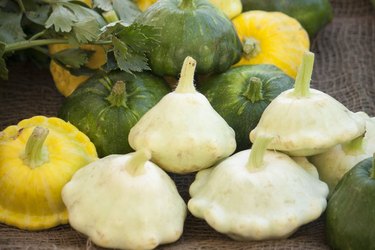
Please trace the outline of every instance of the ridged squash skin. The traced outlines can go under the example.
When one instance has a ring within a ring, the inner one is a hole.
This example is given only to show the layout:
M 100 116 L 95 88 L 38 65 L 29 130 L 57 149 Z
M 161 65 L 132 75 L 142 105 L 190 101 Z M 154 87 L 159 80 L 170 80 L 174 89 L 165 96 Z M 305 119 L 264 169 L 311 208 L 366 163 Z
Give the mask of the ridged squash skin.
M 326 235 L 330 246 L 334 249 L 349 249 L 356 250 L 375 249 L 375 231 L 373 227 L 375 223 L 374 211 L 375 209 L 375 180 L 372 176 L 373 168 L 373 156 L 360 162 L 348 172 L 338 184 L 328 202 L 326 213 Z
M 215 7 L 207 0 L 159 0 L 139 16 L 137 22 L 147 25 L 152 25 L 160 30 L 159 46 L 155 47 L 148 55 L 150 67 L 155 74 L 163 76 L 169 76 L 178 77 L 184 60 L 187 56 L 191 56 L 197 60 L 196 74 L 205 74 L 223 72 L 240 59 L 242 51 L 241 43 L 231 22 L 222 11 Z
M 315 36 L 318 32 L 320 30 L 332 20 L 333 16 L 333 10 L 331 4 L 329 0 L 263 0 L 241 0 L 243 5 L 243 10 L 246 11 L 253 10 L 276 11 L 282 12 L 298 20 L 311 37 Z
M 71 124 L 55 117 L 35 116 L 21 121 L 16 125 L 9 126 L 0 132 L 0 222 L 25 230 L 42 230 L 51 228 L 58 225 L 68 223 L 68 213 L 61 197 L 61 190 L 77 170 L 97 159 L 97 154 L 94 146 L 88 137 Z M 28 152 L 28 145 L 32 145 L 32 150 Z
M 123 154 L 133 151 L 128 143 L 128 135 L 129 131 L 141 117 L 142 115 L 152 107 L 165 95 L 170 91 L 168 85 L 160 78 L 146 72 L 133 75 L 123 72 L 117 72 L 115 71 L 102 78 L 98 77 L 91 78 L 83 85 L 78 88 L 73 94 L 66 98 L 59 112 L 59 117 L 74 124 L 90 138 L 97 148 L 98 154 L 101 157 L 111 154 Z M 116 83 L 124 83 L 123 87 L 120 86 Z
M 250 131 L 256 127 L 264 110 L 273 99 L 282 92 L 293 87 L 294 80 L 274 65 L 258 65 L 244 65 L 232 68 L 221 74 L 214 76 L 198 85 L 200 92 L 206 96 L 215 110 L 225 119 L 229 126 L 235 130 L 237 147 L 236 152 L 250 148 L 251 144 L 249 137 Z
M 232 20 L 242 43 L 243 49 L 242 59 L 235 65 L 272 64 L 283 70 L 287 74 L 291 77 L 295 78 L 299 67 L 301 63 L 304 52 L 308 51 L 310 46 L 310 41 L 307 33 L 296 19 L 292 18 L 281 12 L 253 11 L 248 11 L 242 13 Z

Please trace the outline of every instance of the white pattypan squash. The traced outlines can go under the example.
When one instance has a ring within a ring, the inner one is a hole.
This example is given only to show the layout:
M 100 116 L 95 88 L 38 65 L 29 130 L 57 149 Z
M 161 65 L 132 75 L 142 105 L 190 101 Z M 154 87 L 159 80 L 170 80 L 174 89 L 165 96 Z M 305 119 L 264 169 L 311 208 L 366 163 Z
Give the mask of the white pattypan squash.
M 287 155 L 279 152 L 265 150 L 269 139 L 257 138 L 251 150 L 244 150 L 224 160 L 214 167 L 199 172 L 189 190 L 191 197 L 188 203 L 188 209 L 195 216 L 206 220 L 209 225 L 219 232 L 223 233 L 236 240 L 259 240 L 285 238 L 289 236 L 302 225 L 317 219 L 326 208 L 326 197 L 328 193 L 328 188 L 326 184 L 307 172 Z
M 275 138 L 270 144 L 268 148 L 285 152 L 289 155 L 298 156 L 309 156 L 323 152 L 335 145 L 349 141 L 363 134 L 365 130 L 365 122 L 339 102 L 330 96 L 316 89 L 310 89 L 310 84 L 314 59 L 314 54 L 307 51 L 303 58 L 302 64 L 297 76 L 294 89 L 287 90 L 283 92 L 272 101 L 263 113 L 259 122 L 255 129 L 250 132 L 250 139 L 252 142 L 258 137 L 262 137 L 266 136 Z
M 372 156 L 375 151 L 375 117 L 371 118 L 366 114 L 362 112 L 357 113 L 366 121 L 366 131 L 364 135 L 362 135 L 355 139 L 346 143 L 340 144 L 320 154 L 309 157 L 309 161 L 318 169 L 320 179 L 327 183 L 331 194 L 335 187 L 344 175 L 346 173 L 358 163 L 363 160 Z
M 163 97 L 154 107 L 144 114 L 134 127 L 130 130 L 129 137 L 129 144 L 133 149 L 146 148 L 152 152 L 152 160 L 165 170 L 171 172 L 182 174 L 197 171 L 211 166 L 221 159 L 225 158 L 233 153 L 236 147 L 235 135 L 234 131 L 218 113 L 214 110 L 205 96 L 197 92 L 194 86 L 193 81 L 194 73 L 196 62 L 193 58 L 187 57 L 184 62 L 177 88 L 172 92 Z
M 69 222 L 74 229 L 86 235 L 96 244 L 103 247 L 121 249 L 152 249 L 161 244 L 173 242 L 179 239 L 182 233 L 187 210 L 185 203 L 178 193 L 175 185 L 171 178 L 155 164 L 149 161 L 150 153 L 146 149 L 124 155 L 111 155 L 94 162 L 81 169 L 73 176 L 72 180 L 65 185 L 62 192 L 62 198 L 68 210 Z

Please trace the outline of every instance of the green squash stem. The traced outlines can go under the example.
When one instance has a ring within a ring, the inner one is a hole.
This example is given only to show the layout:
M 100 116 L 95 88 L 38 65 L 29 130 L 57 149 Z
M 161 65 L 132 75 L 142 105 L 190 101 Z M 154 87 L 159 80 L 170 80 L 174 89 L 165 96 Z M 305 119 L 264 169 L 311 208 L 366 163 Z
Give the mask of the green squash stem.
M 182 0 L 179 6 L 180 9 L 194 9 L 195 7 L 195 0 Z
M 308 97 L 310 93 L 310 86 L 311 78 L 313 70 L 314 59 L 314 55 L 313 53 L 308 51 L 304 53 L 302 60 L 302 62 L 298 71 L 295 83 L 294 90 L 294 94 L 299 97 Z
M 342 144 L 342 148 L 345 153 L 349 155 L 353 155 L 354 156 L 359 155 L 364 153 L 363 144 L 364 135 L 361 135 L 353 140 L 346 143 Z
M 127 99 L 126 86 L 125 82 L 121 81 L 117 81 L 112 88 L 110 95 L 109 95 L 106 99 L 110 102 L 111 106 L 122 107 L 120 106 L 127 107 Z
M 257 77 L 252 77 L 249 79 L 249 83 L 247 88 L 244 94 L 245 97 L 253 103 L 263 100 L 263 84 L 261 80 Z
M 49 132 L 50 131 L 46 128 L 40 126 L 36 126 L 38 127 L 35 127 L 26 144 L 25 151 L 23 157 L 23 162 L 32 169 L 33 169 L 40 166 L 45 163 L 48 162 L 48 155 L 46 150 L 43 150 L 43 146 Z
M 372 158 L 372 162 L 371 175 L 370 174 L 371 179 L 375 180 L 375 153 L 374 153 Z
M 274 138 L 270 137 L 258 137 L 252 146 L 247 167 L 249 171 L 255 171 L 261 169 L 263 165 L 264 155 L 267 149 L 267 147 L 272 140 Z
M 242 44 L 243 50 L 243 56 L 248 60 L 254 57 L 260 53 L 260 51 L 261 51 L 259 42 L 255 39 L 251 37 L 245 37 L 243 40 Z
M 151 153 L 149 150 L 145 149 L 142 149 L 135 152 L 134 152 L 131 158 L 126 164 L 125 168 L 128 173 L 133 176 L 137 176 L 142 175 L 144 170 L 144 166 L 147 161 L 151 159 Z
M 179 81 L 177 86 L 175 90 L 176 93 L 195 93 L 196 91 L 194 84 L 194 74 L 196 66 L 196 61 L 191 57 L 186 57 L 183 64 Z

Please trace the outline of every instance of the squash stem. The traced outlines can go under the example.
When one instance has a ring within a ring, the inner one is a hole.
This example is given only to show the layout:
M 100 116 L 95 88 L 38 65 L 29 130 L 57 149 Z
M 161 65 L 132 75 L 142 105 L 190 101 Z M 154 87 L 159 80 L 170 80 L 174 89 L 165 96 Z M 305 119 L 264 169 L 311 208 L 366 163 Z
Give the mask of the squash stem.
M 308 51 L 304 53 L 302 60 L 302 62 L 299 68 L 296 79 L 294 89 L 294 94 L 300 97 L 305 97 L 309 96 L 310 92 L 310 86 L 311 78 L 313 70 L 314 58 L 314 53 Z
M 257 77 L 251 77 L 249 80 L 249 84 L 244 94 L 245 97 L 253 103 L 263 100 L 263 84 L 261 80 Z
M 120 107 L 120 106 L 127 107 L 126 103 L 127 101 L 126 85 L 125 82 L 121 81 L 117 81 L 112 88 L 110 95 L 106 98 L 109 102 L 110 102 L 111 106 Z
M 248 60 L 249 60 L 259 54 L 261 49 L 260 50 L 260 45 L 258 41 L 255 39 L 251 37 L 245 37 L 243 40 L 242 46 L 243 48 L 243 56 Z
M 43 164 L 48 161 L 48 155 L 47 155 L 45 150 L 43 150 L 43 146 L 49 132 L 50 131 L 46 128 L 40 126 L 36 126 L 38 127 L 35 127 L 26 144 L 25 150 L 23 158 L 24 163 L 30 167 L 32 169 L 33 169 Z
M 267 147 L 272 140 L 272 137 L 257 137 L 255 141 L 251 149 L 251 150 L 247 167 L 249 171 L 254 171 L 258 170 L 263 167 L 264 155 L 267 149 Z
M 147 161 L 151 159 L 151 153 L 149 150 L 145 149 L 142 149 L 135 152 L 134 152 L 131 158 L 127 163 L 126 168 L 125 168 L 128 173 L 133 176 L 138 176 L 142 174 L 144 170 L 144 166 Z
M 364 134 L 358 137 L 353 140 L 346 143 L 342 144 L 342 149 L 346 154 L 354 156 L 359 155 L 364 153 L 363 144 Z
M 194 9 L 195 7 L 195 0 L 182 0 L 179 6 L 180 9 Z
M 183 64 L 181 72 L 181 75 L 177 86 L 175 90 L 176 93 L 195 93 L 196 91 L 194 84 L 194 74 L 196 66 L 196 61 L 191 57 L 186 57 Z

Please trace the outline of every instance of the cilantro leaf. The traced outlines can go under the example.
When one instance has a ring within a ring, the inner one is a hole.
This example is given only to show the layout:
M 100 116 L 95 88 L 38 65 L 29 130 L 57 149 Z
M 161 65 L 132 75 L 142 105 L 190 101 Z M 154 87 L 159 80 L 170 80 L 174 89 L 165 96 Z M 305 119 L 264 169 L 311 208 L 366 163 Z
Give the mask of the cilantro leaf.
M 154 27 L 137 23 L 133 23 L 132 25 L 124 28 L 118 33 L 118 38 L 123 41 L 130 46 L 133 50 L 146 52 L 150 51 L 153 47 L 157 46 L 159 41 L 158 40 L 160 36 L 160 32 Z
M 54 30 L 57 32 L 70 32 L 72 36 L 76 39 L 78 43 L 83 43 L 95 40 L 100 32 L 100 26 L 104 26 L 105 22 L 103 18 L 95 11 L 91 9 L 81 5 L 68 0 L 56 2 L 52 4 L 53 11 L 46 22 L 45 27 L 48 28 L 54 26 Z
M 90 19 L 92 20 L 89 20 L 77 23 L 73 26 L 73 30 L 76 38 L 80 43 L 87 43 L 88 41 L 92 41 L 97 39 L 100 32 L 100 28 L 99 28 L 95 19 Z
M 5 12 L 1 10 L 0 11 L 0 41 L 7 43 L 11 43 L 24 40 L 26 36 L 21 26 L 22 13 Z
M 51 58 L 57 62 L 58 64 L 63 65 L 67 68 L 79 68 L 88 62 L 89 58 L 94 52 L 95 51 L 81 49 L 77 48 L 69 48 L 71 49 L 67 49 L 63 50 L 51 55 Z
M 55 31 L 59 32 L 59 31 L 63 32 L 67 32 L 71 31 L 73 24 L 78 21 L 78 19 L 74 14 L 73 12 L 66 8 L 62 5 L 57 5 L 53 7 L 53 11 L 47 20 L 44 27 L 49 28 L 53 26 L 54 26 L 55 30 Z
M 0 43 L 0 78 L 6 80 L 8 79 L 8 69 L 7 69 L 5 61 L 3 57 L 4 56 L 5 48 L 6 44 L 1 42 Z

